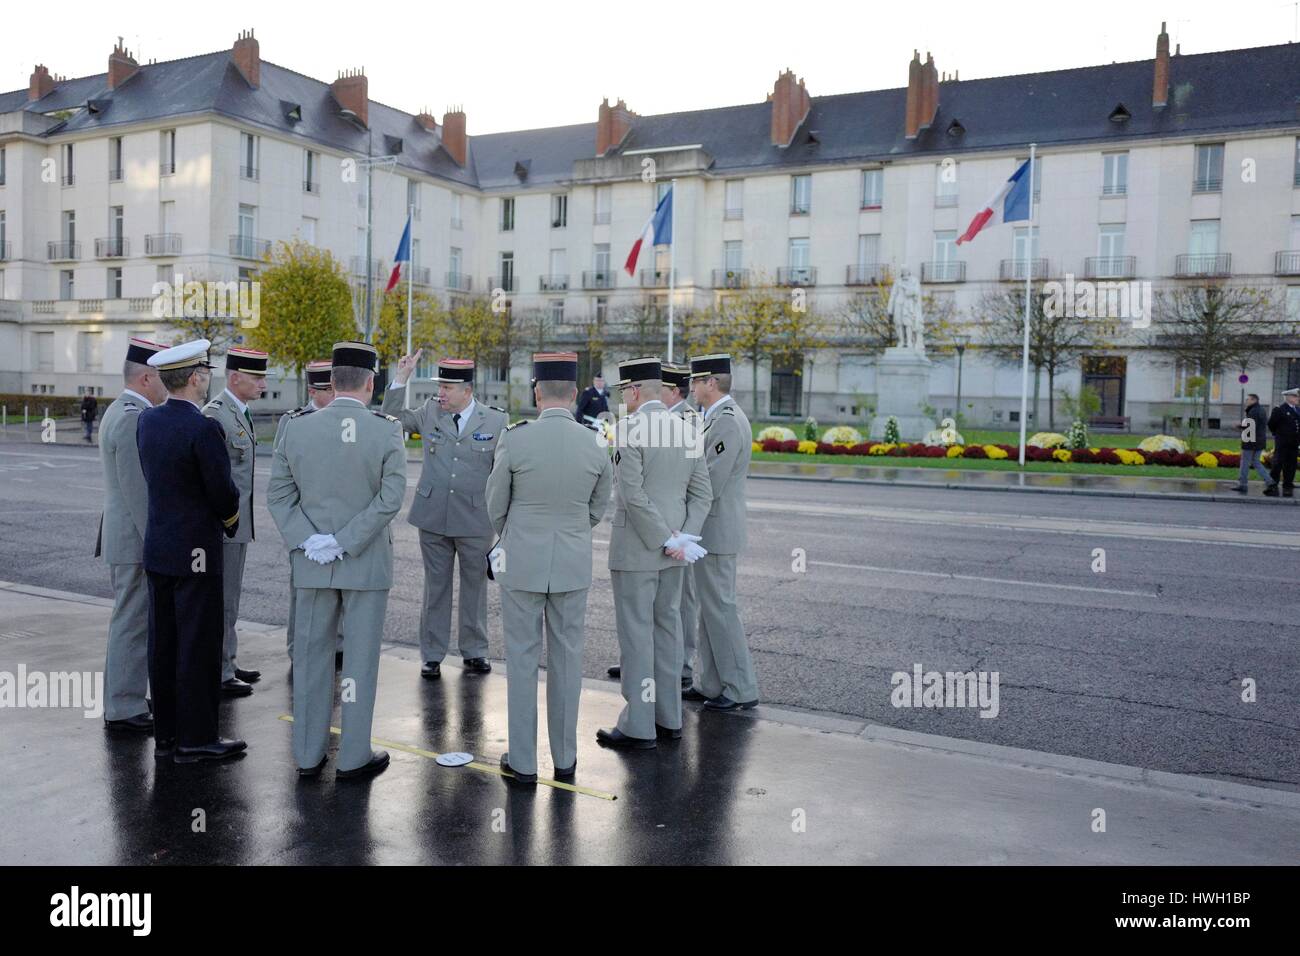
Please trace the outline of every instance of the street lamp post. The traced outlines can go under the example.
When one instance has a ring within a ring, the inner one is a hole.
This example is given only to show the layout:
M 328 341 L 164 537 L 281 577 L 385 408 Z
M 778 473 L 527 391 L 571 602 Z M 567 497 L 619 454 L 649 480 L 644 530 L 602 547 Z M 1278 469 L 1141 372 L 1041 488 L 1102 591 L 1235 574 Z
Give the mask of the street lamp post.
M 969 343 L 969 336 L 961 333 L 953 335 L 954 346 L 958 356 L 957 376 L 956 383 L 955 417 L 960 421 L 961 409 L 962 371 L 964 351 Z

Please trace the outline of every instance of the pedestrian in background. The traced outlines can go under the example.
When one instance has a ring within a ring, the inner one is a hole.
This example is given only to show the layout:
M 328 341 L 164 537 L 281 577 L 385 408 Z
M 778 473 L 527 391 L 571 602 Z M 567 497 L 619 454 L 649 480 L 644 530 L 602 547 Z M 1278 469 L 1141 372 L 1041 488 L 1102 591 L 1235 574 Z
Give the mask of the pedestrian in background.
M 1267 446 L 1267 418 L 1263 408 L 1260 404 L 1258 395 L 1251 393 L 1246 398 L 1246 405 L 1241 423 L 1242 429 L 1239 483 L 1235 490 L 1241 494 L 1247 494 L 1249 477 L 1252 466 L 1266 483 L 1266 493 L 1276 484 L 1262 462 L 1261 457 Z

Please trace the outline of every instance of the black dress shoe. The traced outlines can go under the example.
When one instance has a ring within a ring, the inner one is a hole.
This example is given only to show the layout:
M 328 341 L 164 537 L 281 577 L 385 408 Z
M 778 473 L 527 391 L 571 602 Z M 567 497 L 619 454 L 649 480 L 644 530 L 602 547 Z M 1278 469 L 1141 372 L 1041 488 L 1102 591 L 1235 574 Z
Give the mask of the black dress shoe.
M 1264 489 L 1263 494 L 1264 496 L 1275 497 L 1279 497 L 1279 490 L 1277 484 L 1271 484 Z
M 745 710 L 754 708 L 758 703 L 757 699 L 746 702 L 741 702 L 733 701 L 724 694 L 720 694 L 717 698 L 705 702 L 704 708 L 708 710 L 720 711 Z
M 682 690 L 685 691 L 693 687 L 693 677 L 681 677 L 680 685 Z
M 237 677 L 222 682 L 221 689 L 223 696 L 230 697 L 245 697 L 253 694 L 253 689 L 252 685 Z
M 178 746 L 174 754 L 174 761 L 179 764 L 185 764 L 226 759 L 237 755 L 246 750 L 247 745 L 245 741 L 240 739 L 219 738 L 213 742 L 196 747 Z
M 426 662 L 421 669 L 421 677 L 425 679 L 436 679 L 440 678 L 440 662 Z
M 296 770 L 300 778 L 313 778 L 319 776 L 328 760 L 327 755 L 322 757 L 321 761 L 313 767 L 305 768 L 300 767 Z
M 536 784 L 537 778 L 537 773 L 528 774 L 524 774 L 517 771 L 509 764 L 507 752 L 501 756 L 499 763 L 502 770 L 506 771 L 507 775 L 505 779 L 510 782 L 525 785 L 531 785 Z
M 388 751 L 372 750 L 371 759 L 365 764 L 360 767 L 349 770 L 337 770 L 335 779 L 350 779 L 374 775 L 383 771 L 389 765 L 390 757 Z
M 1241 486 L 1235 486 L 1234 491 L 1239 494 L 1245 495 L 1248 494 L 1248 488 Z
M 567 768 L 555 768 L 554 773 L 555 780 L 570 780 L 574 778 L 576 774 L 576 760 L 574 764 Z
M 146 713 L 119 720 L 111 720 L 105 719 L 105 728 L 111 731 L 118 731 L 152 733 L 154 726 L 153 718 L 150 714 Z
M 692 687 L 682 689 L 682 699 L 697 702 L 706 702 L 711 699 L 701 692 Z
M 254 670 L 247 670 L 236 668 L 235 673 L 235 677 L 240 680 L 250 684 L 258 682 L 261 677 L 261 672 Z
M 169 738 L 159 739 L 155 738 L 155 759 L 171 759 L 174 755 L 176 746 L 176 742 L 175 738 Z
M 681 728 L 674 729 L 665 727 L 656 723 L 656 735 L 658 739 L 665 740 L 676 740 L 681 739 L 682 735 Z
M 1287 489 L 1282 491 L 1282 497 L 1287 498 L 1294 498 L 1294 489 Z
M 621 678 L 621 665 L 616 665 L 608 668 L 606 673 L 609 677 L 617 679 Z
M 598 743 L 608 747 L 619 749 L 637 750 L 654 749 L 657 745 L 657 740 L 632 737 L 624 734 L 616 727 L 609 730 L 598 729 L 596 736 Z
M 490 663 L 484 658 L 471 658 L 463 660 L 463 667 L 465 671 L 483 674 L 490 673 L 492 669 Z

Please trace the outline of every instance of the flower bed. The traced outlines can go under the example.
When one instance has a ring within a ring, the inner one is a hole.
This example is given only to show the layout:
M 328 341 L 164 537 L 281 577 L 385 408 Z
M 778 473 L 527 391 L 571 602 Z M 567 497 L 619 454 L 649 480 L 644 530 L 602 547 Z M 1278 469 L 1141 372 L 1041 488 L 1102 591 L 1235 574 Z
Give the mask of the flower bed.
M 1018 459 L 1019 447 L 1002 444 L 980 444 L 943 446 L 914 443 L 895 443 L 876 441 L 855 443 L 841 442 L 785 441 L 769 438 L 753 442 L 753 450 L 774 453 L 794 453 L 856 457 L 935 458 L 957 458 L 999 460 Z M 1143 451 L 1124 448 L 1046 448 L 1031 444 L 1026 446 L 1026 462 L 1097 463 L 1124 466 L 1156 465 L 1192 468 L 1239 468 L 1241 455 L 1237 452 L 1224 450 L 1207 450 L 1194 455 L 1188 452 L 1171 450 Z

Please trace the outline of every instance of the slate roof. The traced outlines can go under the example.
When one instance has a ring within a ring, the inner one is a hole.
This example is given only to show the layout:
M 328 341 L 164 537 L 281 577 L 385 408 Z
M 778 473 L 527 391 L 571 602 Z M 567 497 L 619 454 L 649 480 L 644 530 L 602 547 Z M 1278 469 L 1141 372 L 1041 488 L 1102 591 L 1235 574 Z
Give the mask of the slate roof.
M 1161 111 L 1151 107 L 1153 59 L 995 78 L 941 82 L 938 113 L 931 127 L 911 142 L 904 137 L 905 88 L 811 97 L 811 111 L 787 149 L 770 144 L 767 102 L 635 118 L 622 150 L 701 144 L 720 173 L 840 163 L 857 163 L 919 155 L 1022 148 L 1031 140 L 1042 146 L 1085 143 L 1113 144 L 1155 136 L 1222 134 L 1237 131 L 1300 128 L 1300 43 L 1171 57 L 1169 104 Z M 211 112 L 337 149 L 365 154 L 368 134 L 341 117 L 328 84 L 263 60 L 258 90 L 246 85 L 227 51 L 146 65 L 116 91 L 107 90 L 107 74 L 67 80 L 37 103 L 27 103 L 27 89 L 0 94 L 0 112 L 27 110 L 46 113 L 100 99 L 109 105 L 99 112 L 82 111 L 47 135 Z M 574 161 L 594 156 L 596 123 L 470 136 L 468 167 L 462 169 L 412 115 L 371 100 L 369 116 L 377 153 L 384 153 L 387 136 L 403 140 L 399 165 L 470 187 L 517 188 L 516 163 L 528 167 L 527 185 L 558 184 L 572 177 Z M 1110 122 L 1109 115 L 1121 103 L 1132 116 L 1124 123 Z M 286 116 L 286 104 L 300 104 L 302 120 L 293 124 Z M 962 132 L 948 133 L 955 119 Z

